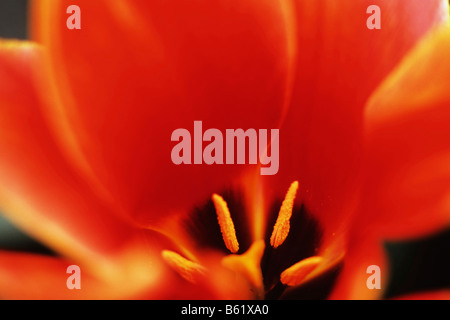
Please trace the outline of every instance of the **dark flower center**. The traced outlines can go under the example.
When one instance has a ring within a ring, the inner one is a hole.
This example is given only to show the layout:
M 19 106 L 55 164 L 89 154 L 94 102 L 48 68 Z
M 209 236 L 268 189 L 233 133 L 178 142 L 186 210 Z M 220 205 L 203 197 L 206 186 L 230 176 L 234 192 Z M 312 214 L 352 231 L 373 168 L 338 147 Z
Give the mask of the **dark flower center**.
M 317 220 L 312 216 L 304 205 L 293 205 L 288 234 L 282 245 L 275 248 L 270 245 L 271 241 L 272 229 L 268 227 L 276 224 L 280 209 L 283 203 L 283 198 L 273 201 L 266 218 L 267 226 L 264 238 L 265 248 L 260 264 L 263 280 L 265 299 L 326 299 L 341 268 L 341 264 L 299 286 L 287 286 L 280 281 L 280 276 L 283 271 L 300 261 L 316 255 L 321 244 L 322 230 Z M 207 249 L 214 249 L 229 254 L 229 249 L 225 244 L 218 221 L 216 209 L 212 198 L 200 206 L 194 209 L 184 222 L 186 230 L 195 242 L 198 250 Z M 228 206 L 230 216 L 234 224 L 236 236 L 239 242 L 239 248 L 236 254 L 241 254 L 247 251 L 253 243 L 251 232 L 251 221 L 244 205 L 244 197 L 242 192 L 234 190 L 226 190 L 222 194 Z

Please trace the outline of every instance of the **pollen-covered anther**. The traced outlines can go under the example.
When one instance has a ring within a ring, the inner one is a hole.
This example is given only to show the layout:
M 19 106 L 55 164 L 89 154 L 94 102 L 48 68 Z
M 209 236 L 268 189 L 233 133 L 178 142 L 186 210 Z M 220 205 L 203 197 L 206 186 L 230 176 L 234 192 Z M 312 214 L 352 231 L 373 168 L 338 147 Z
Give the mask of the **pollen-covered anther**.
M 282 272 L 280 276 L 280 281 L 284 284 L 290 286 L 295 286 L 301 284 L 307 277 L 323 260 L 323 258 L 319 256 L 313 256 L 300 261 Z
M 206 273 L 206 268 L 197 263 L 187 259 L 183 257 L 179 254 L 175 252 L 168 250 L 163 250 L 161 254 L 165 262 L 175 271 L 182 277 L 188 281 L 192 283 L 196 283 L 198 278 Z
M 279 212 L 278 217 L 274 226 L 270 241 L 271 246 L 275 248 L 279 247 L 285 240 L 289 234 L 290 226 L 290 219 L 292 215 L 294 205 L 294 201 L 296 196 L 299 184 L 298 181 L 294 181 L 290 186 L 287 192 L 282 204 Z
M 219 223 L 222 235 L 225 245 L 230 252 L 235 253 L 239 250 L 239 244 L 237 239 L 236 234 L 235 228 L 226 202 L 222 197 L 216 194 L 212 194 L 212 200 L 215 206 L 218 222 Z

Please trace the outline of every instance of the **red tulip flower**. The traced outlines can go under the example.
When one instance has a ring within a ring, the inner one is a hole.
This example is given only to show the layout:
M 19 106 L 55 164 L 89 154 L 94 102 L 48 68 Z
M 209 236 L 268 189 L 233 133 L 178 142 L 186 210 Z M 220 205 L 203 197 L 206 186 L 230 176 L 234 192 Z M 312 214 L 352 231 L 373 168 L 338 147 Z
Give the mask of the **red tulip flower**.
M 0 41 L 0 211 L 18 227 L 59 254 L 52 256 L 0 250 L 0 297 L 11 299 L 137 298 L 172 299 L 288 298 L 325 281 L 326 297 L 342 299 L 381 298 L 390 271 L 382 241 L 424 236 L 449 226 L 449 203 L 450 156 L 449 63 L 448 2 L 443 0 L 314 1 L 300 0 L 193 1 L 119 0 L 76 1 L 82 13 L 81 29 L 67 29 L 67 7 L 73 3 L 63 0 L 34 0 L 31 12 L 32 42 Z M 201 121 L 206 128 L 279 129 L 279 172 L 272 176 L 260 175 L 260 165 L 175 165 L 171 160 L 171 133 L 178 128 L 192 129 L 194 121 Z M 368 265 L 379 265 L 383 273 L 382 290 L 370 290 L 366 285 Z M 79 291 L 66 288 L 68 265 L 80 265 L 83 285 Z M 381 8 L 382 29 L 369 30 L 366 25 L 368 6 L 375 4 Z M 428 293 L 434 297 L 448 297 L 448 291 Z

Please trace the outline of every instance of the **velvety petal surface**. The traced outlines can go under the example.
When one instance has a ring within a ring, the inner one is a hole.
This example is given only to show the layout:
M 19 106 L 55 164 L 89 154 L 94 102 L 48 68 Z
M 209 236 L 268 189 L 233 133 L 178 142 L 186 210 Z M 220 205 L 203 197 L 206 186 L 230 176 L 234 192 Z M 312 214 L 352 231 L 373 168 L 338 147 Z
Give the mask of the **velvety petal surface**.
M 28 42 L 2 41 L 0 45 L 0 125 L 2 129 L 0 136 L 0 207 L 3 214 L 20 228 L 56 251 L 69 257 L 101 265 L 108 256 L 112 256 L 126 246 L 128 242 L 136 236 L 136 231 L 127 223 L 116 218 L 111 209 L 97 198 L 90 185 L 70 165 L 60 150 L 48 127 L 42 111 L 43 102 L 37 92 L 36 80 L 41 79 L 43 53 L 37 45 Z
M 339 2 L 329 1 L 295 1 L 297 53 L 295 81 L 291 104 L 280 132 L 280 171 L 277 177 L 283 181 L 269 181 L 267 185 L 274 193 L 284 191 L 279 186 L 287 186 L 294 180 L 299 180 L 300 187 L 298 201 L 303 201 L 311 213 L 319 219 L 324 228 L 324 248 L 332 248 L 325 243 L 337 243 L 344 238 L 346 226 L 358 202 L 363 152 L 363 127 L 364 107 L 371 93 L 395 67 L 410 49 L 435 26 L 448 19 L 448 5 L 446 1 L 353 1 Z M 381 14 L 381 29 L 368 30 L 366 23 L 373 12 L 367 13 L 367 8 L 372 5 L 379 6 Z
M 368 265 L 375 264 L 381 267 L 384 284 L 390 275 L 382 242 L 423 237 L 444 229 L 450 225 L 449 203 L 450 191 L 450 114 L 448 106 L 450 102 L 449 87 L 450 65 L 446 59 L 450 52 L 450 29 L 446 26 L 422 42 L 379 87 L 371 98 L 365 113 L 367 150 L 366 154 L 365 179 L 360 207 L 352 224 L 347 261 L 340 288 L 348 297 L 379 297 L 382 291 L 378 290 L 369 291 L 362 280 L 367 277 L 365 270 Z
M 193 299 L 200 296 L 206 298 L 206 292 L 202 292 L 202 286 L 196 289 L 191 287 L 157 262 L 156 258 L 144 260 L 145 255 L 140 255 L 141 261 L 130 264 L 128 269 L 124 268 L 121 273 L 117 273 L 112 276 L 100 275 L 96 272 L 92 273 L 89 265 L 75 261 L 62 258 L 42 255 L 16 252 L 0 251 L 0 298 L 5 299 L 33 300 L 90 299 L 171 299 L 182 297 L 187 298 L 188 291 Z M 79 279 L 74 280 L 75 272 L 68 267 L 75 266 L 80 268 L 76 271 Z M 80 284 L 80 289 L 72 289 L 68 287 L 76 282 Z M 174 286 L 182 291 L 174 290 Z
M 69 30 L 64 27 L 69 16 L 66 11 L 71 1 L 44 0 L 35 2 L 33 13 L 33 34 L 36 39 L 49 49 L 51 70 L 61 105 L 47 111 L 55 117 L 55 129 L 58 135 L 62 132 L 69 132 L 61 141 L 76 164 L 82 166 L 89 177 L 98 182 L 109 195 L 109 200 L 127 216 L 147 225 L 155 223 L 174 212 L 185 212 L 200 201 L 206 201 L 212 193 L 228 186 L 247 167 L 243 165 L 175 165 L 171 159 L 171 150 L 178 143 L 170 141 L 174 129 L 187 128 L 194 139 L 193 125 L 195 120 L 203 121 L 203 129 L 218 128 L 225 134 L 225 129 L 271 128 L 276 127 L 285 106 L 293 54 L 290 36 L 292 13 L 290 2 L 266 0 L 236 1 L 142 1 L 78 1 L 82 19 L 81 30 Z

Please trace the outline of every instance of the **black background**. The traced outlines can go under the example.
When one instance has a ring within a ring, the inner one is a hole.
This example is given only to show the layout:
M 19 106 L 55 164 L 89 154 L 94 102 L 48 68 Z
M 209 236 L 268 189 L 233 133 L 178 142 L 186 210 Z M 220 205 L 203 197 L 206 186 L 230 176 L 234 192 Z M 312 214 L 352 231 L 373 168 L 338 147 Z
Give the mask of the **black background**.
M 26 21 L 28 6 L 28 0 L 0 0 L 0 37 L 5 38 L 17 38 L 22 39 L 27 38 L 27 21 Z

